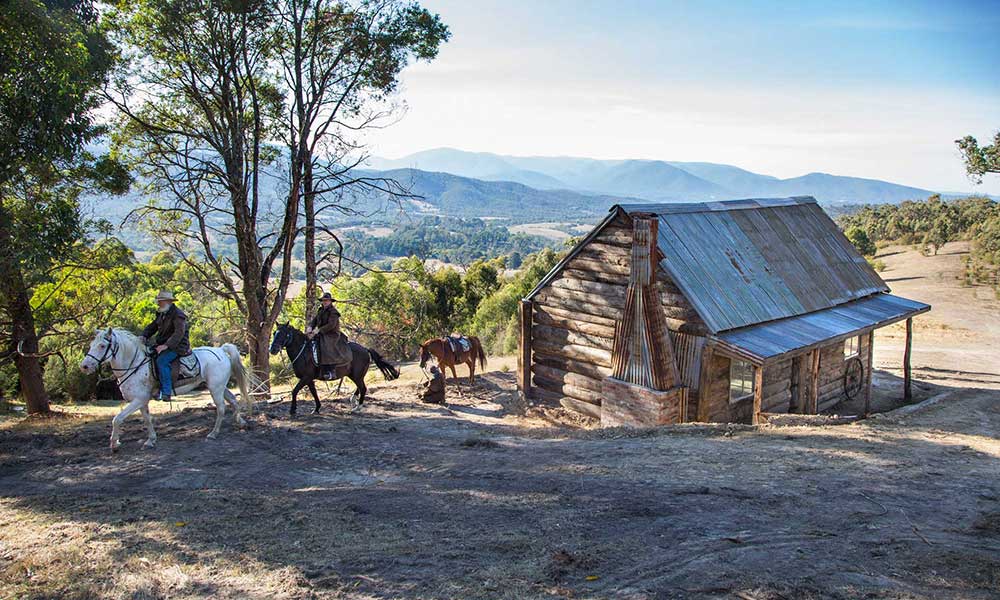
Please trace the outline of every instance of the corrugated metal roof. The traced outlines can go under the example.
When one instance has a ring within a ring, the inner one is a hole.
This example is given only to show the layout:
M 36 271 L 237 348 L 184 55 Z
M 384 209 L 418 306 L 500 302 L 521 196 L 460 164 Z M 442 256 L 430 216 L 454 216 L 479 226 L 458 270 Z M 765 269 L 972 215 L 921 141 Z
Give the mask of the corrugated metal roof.
M 662 264 L 714 333 L 825 309 L 889 289 L 812 197 L 780 199 L 758 199 L 692 204 L 631 204 L 618 207 L 629 214 L 652 213 L 659 216 L 659 248 L 664 257 Z
M 816 346 L 835 338 L 845 338 L 870 329 L 887 325 L 929 310 L 929 305 L 885 293 L 881 293 L 811 313 L 759 324 L 715 335 L 716 342 L 737 354 L 744 355 L 759 362 Z

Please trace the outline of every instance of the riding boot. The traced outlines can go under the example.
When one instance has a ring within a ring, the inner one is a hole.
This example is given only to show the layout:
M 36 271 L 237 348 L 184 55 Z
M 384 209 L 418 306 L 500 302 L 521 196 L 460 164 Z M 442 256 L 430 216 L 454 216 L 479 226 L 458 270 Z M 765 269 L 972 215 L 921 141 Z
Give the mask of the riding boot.
M 335 378 L 335 371 L 333 367 L 328 366 L 324 366 L 321 374 L 321 378 L 325 380 L 331 380 Z

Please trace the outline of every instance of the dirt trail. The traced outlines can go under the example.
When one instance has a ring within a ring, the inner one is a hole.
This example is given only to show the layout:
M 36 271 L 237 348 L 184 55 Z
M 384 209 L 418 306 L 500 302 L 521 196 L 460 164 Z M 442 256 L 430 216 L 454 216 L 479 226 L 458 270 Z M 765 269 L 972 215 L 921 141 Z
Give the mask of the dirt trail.
M 326 414 L 289 420 L 286 404 L 271 406 L 240 433 L 227 426 L 217 442 L 202 439 L 213 418 L 209 410 L 195 409 L 159 418 L 160 442 L 156 451 L 141 451 L 142 422 L 128 422 L 125 451 L 112 458 L 106 454 L 107 421 L 63 423 L 50 432 L 24 427 L 4 430 L 0 443 L 0 598 L 67 594 L 79 597 L 347 597 L 351 598 L 730 597 L 996 597 L 1000 589 L 1000 399 L 994 391 L 964 390 L 910 415 L 839 426 L 683 426 L 657 431 L 592 431 L 542 427 L 547 419 L 564 417 L 542 411 L 519 417 L 510 374 L 492 373 L 450 409 L 429 408 L 402 398 L 413 386 L 375 388 L 373 404 L 357 415 L 348 415 L 341 405 L 326 405 Z
M 413 402 L 420 378 L 416 369 L 405 369 L 401 382 L 372 386 L 372 403 L 359 414 L 348 414 L 343 404 L 327 403 L 319 416 L 288 417 L 288 402 L 263 406 L 244 431 L 234 431 L 229 418 L 216 442 L 203 439 L 215 417 L 203 399 L 186 402 L 181 413 L 156 405 L 159 445 L 152 452 L 139 449 L 145 433 L 139 418 L 126 422 L 123 452 L 109 457 L 106 447 L 113 406 L 72 409 L 84 413 L 47 422 L 0 420 L 0 598 L 752 598 L 1000 598 L 1000 347 L 1000 313 L 992 291 L 960 285 L 961 245 L 947 246 L 938 257 L 921 257 L 911 250 L 890 249 L 884 274 L 896 293 L 932 303 L 934 311 L 915 320 L 915 395 L 927 403 L 846 425 L 828 417 L 784 417 L 762 427 L 686 425 L 651 431 L 590 430 L 586 421 L 560 409 L 526 408 L 516 400 L 510 359 L 490 359 L 494 369 L 445 409 Z M 875 405 L 884 409 L 899 405 L 901 328 L 879 331 L 876 342 L 876 389 Z M 839 414 L 855 414 L 858 407 L 839 406 Z
M 942 247 L 937 256 L 924 256 L 917 251 L 906 247 L 888 247 L 877 256 L 887 267 L 881 274 L 895 294 L 932 304 L 932 311 L 915 319 L 912 363 L 916 377 L 925 381 L 947 385 L 984 387 L 1000 389 L 1000 300 L 993 289 L 987 286 L 966 284 L 963 275 L 963 261 L 968 255 L 968 242 L 953 242 Z M 898 375 L 903 355 L 904 328 L 902 323 L 876 331 L 875 366 Z

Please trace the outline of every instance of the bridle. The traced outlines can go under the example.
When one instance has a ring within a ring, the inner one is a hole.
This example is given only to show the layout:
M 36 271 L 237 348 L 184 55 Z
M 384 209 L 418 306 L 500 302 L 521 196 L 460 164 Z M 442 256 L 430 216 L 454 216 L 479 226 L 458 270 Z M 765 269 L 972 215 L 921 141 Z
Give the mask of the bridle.
M 287 349 L 288 345 L 293 341 L 294 336 L 292 330 L 286 326 L 281 325 L 276 333 L 275 343 L 277 340 L 277 335 L 281 334 L 283 339 L 279 347 L 282 349 Z M 291 359 L 290 364 L 293 366 L 303 354 L 310 343 L 310 341 L 307 337 L 303 342 L 298 352 L 295 357 Z
M 99 358 L 88 352 L 87 352 L 85 356 L 97 361 L 98 369 L 104 362 L 117 357 L 118 345 L 113 332 L 111 332 L 109 337 L 104 338 L 108 343 L 102 356 Z
M 98 370 L 104 362 L 108 362 L 111 370 L 120 386 L 137 372 L 142 367 L 151 361 L 149 355 L 141 351 L 137 351 L 130 362 L 129 366 L 123 369 L 117 369 L 110 365 L 110 361 L 116 357 L 120 347 L 112 330 L 109 337 L 104 338 L 109 342 L 100 358 L 95 356 L 88 351 L 85 356 L 97 361 Z M 141 355 L 145 355 L 144 361 L 135 366 L 135 361 Z M 122 378 L 120 373 L 128 373 Z

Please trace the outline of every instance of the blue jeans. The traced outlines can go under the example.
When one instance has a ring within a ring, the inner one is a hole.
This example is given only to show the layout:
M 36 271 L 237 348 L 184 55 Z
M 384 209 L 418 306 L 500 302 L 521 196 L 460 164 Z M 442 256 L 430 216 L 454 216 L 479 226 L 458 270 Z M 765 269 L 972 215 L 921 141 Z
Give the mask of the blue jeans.
M 155 361 L 159 375 L 160 391 L 161 395 L 165 395 L 169 396 L 173 395 L 172 383 L 171 362 L 178 357 L 177 352 L 167 349 L 157 355 Z

